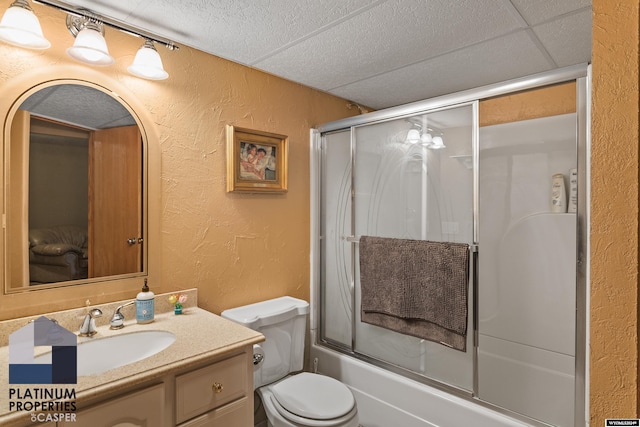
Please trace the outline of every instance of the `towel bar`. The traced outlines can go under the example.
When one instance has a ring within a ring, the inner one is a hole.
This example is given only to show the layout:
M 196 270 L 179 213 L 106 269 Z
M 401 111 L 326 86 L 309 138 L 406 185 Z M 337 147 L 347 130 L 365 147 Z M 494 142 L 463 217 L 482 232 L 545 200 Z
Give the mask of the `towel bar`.
M 359 237 L 353 236 L 342 236 L 342 239 L 348 241 L 346 242 L 354 243 L 358 244 L 360 239 Z M 469 247 L 470 252 L 473 253 L 478 252 L 479 246 L 478 244 L 470 244 Z

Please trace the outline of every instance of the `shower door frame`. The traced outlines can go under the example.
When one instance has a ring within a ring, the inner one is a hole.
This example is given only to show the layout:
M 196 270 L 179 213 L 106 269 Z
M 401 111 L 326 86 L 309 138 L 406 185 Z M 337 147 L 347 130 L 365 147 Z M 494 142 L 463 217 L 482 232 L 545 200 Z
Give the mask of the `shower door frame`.
M 587 357 L 588 335 L 588 273 L 589 191 L 588 187 L 590 140 L 589 123 L 590 115 L 590 65 L 583 64 L 521 78 L 374 112 L 321 125 L 311 130 L 310 165 L 311 258 L 310 263 L 311 297 L 311 331 L 321 331 L 320 312 L 321 296 L 321 207 L 321 181 L 322 163 L 321 140 L 323 134 L 349 131 L 353 144 L 354 132 L 357 127 L 456 106 L 475 103 L 473 129 L 475 145 L 473 159 L 474 179 L 473 186 L 474 243 L 478 243 L 476 220 L 478 209 L 478 182 L 476 178 L 478 167 L 479 126 L 477 122 L 477 102 L 490 98 L 551 85 L 576 81 L 576 91 L 578 187 L 576 287 L 576 305 L 574 426 L 584 426 L 588 416 L 587 385 L 588 369 Z M 474 339 L 473 358 L 473 392 L 417 374 L 405 369 L 356 352 L 354 338 L 354 325 L 352 325 L 352 340 L 350 348 L 345 345 L 322 339 L 321 333 L 313 334 L 314 344 L 329 348 L 468 400 L 535 425 L 549 426 L 538 421 L 482 400 L 477 397 L 478 384 L 477 353 L 478 346 L 477 265 L 477 252 L 473 252 L 472 274 L 473 298 L 473 314 L 471 326 Z M 354 286 L 351 282 L 353 311 L 352 322 L 356 322 Z M 354 249 L 352 244 L 352 258 Z

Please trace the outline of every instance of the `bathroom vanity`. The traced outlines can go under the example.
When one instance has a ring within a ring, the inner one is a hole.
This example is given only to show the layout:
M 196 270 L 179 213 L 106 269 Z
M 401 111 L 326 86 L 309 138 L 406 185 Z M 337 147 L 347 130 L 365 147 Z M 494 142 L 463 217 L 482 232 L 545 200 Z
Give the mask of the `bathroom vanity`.
M 209 426 L 234 427 L 253 427 L 253 345 L 265 339 L 261 334 L 196 307 L 189 307 L 182 316 L 169 312 L 157 315 L 153 323 L 138 326 L 130 315 L 122 330 L 110 330 L 108 325 L 98 326 L 98 333 L 92 338 L 80 338 L 79 347 L 86 340 L 108 339 L 113 336 L 153 330 L 171 332 L 177 337 L 169 347 L 149 357 L 99 374 L 77 377 L 77 384 L 23 385 L 8 384 L 8 369 L 0 370 L 0 426 L 19 427 L 36 425 L 50 427 L 112 426 L 121 425 L 165 427 L 175 426 L 184 427 Z M 17 402 L 15 391 L 34 387 L 75 389 L 75 411 L 53 420 L 40 413 L 34 424 L 31 412 L 15 410 L 9 407 L 11 401 Z M 9 334 L 25 325 L 31 318 L 0 322 L 0 337 L 7 340 Z M 7 368 L 9 361 L 7 341 L 0 349 L 0 364 Z M 60 317 L 81 318 L 82 308 L 75 314 L 61 313 Z M 112 312 L 110 307 L 102 309 L 107 321 Z M 10 387 L 14 389 L 13 399 L 6 400 Z M 57 319 L 65 328 L 69 329 L 63 320 Z M 52 313 L 47 318 L 56 318 L 57 313 Z

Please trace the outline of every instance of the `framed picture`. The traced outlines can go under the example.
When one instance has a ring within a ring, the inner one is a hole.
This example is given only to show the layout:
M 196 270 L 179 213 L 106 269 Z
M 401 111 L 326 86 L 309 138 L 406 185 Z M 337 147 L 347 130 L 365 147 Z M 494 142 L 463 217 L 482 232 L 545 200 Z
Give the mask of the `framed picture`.
M 287 188 L 288 165 L 287 161 L 288 153 L 288 136 L 259 131 L 227 125 L 227 192 L 281 193 L 286 192 Z

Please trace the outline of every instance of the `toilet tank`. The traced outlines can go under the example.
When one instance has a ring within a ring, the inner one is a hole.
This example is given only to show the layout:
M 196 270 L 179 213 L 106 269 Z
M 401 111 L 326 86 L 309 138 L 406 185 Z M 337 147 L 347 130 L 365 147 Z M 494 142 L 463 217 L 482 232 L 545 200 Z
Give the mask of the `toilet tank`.
M 265 337 L 265 342 L 254 346 L 254 355 L 263 353 L 264 357 L 260 363 L 254 365 L 254 384 L 255 388 L 280 380 L 290 373 L 299 371 L 303 368 L 304 348 L 307 317 L 309 310 L 309 304 L 305 301 L 287 296 L 226 310 L 221 313 L 222 317 L 243 325 L 249 328 L 261 332 Z

